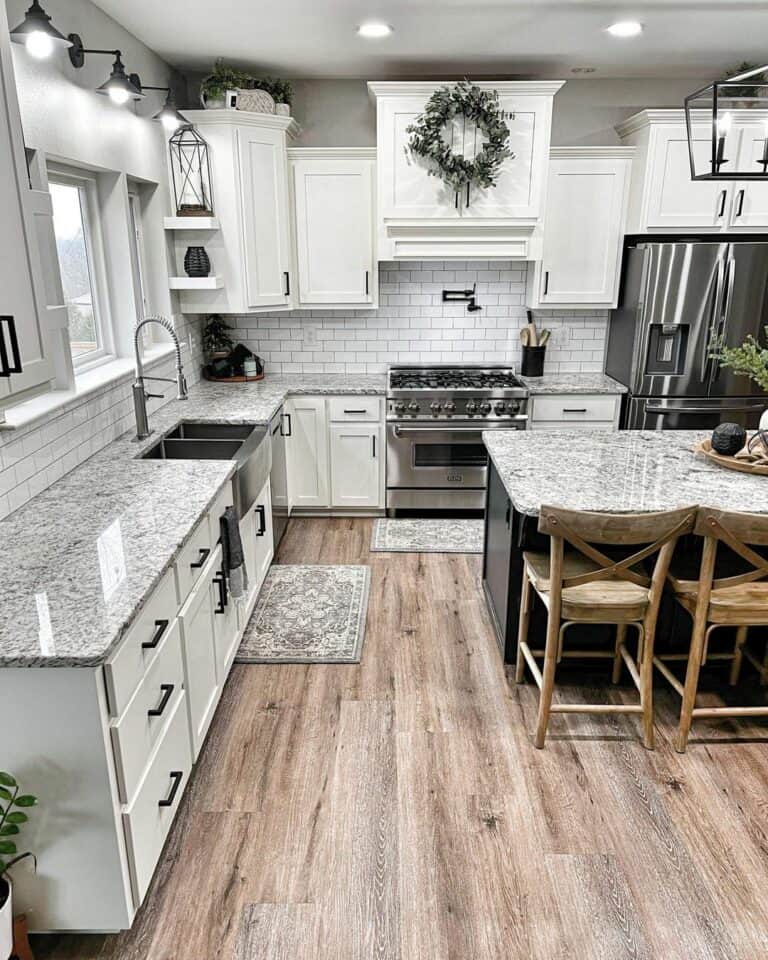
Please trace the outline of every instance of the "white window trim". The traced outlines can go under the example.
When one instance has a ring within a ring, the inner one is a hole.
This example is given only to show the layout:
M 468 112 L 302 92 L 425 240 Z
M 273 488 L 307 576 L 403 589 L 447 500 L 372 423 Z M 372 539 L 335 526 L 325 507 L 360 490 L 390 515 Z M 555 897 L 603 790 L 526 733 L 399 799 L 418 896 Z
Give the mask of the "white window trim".
M 96 175 L 75 167 L 51 163 L 48 167 L 48 181 L 77 187 L 82 190 L 86 200 L 84 212 L 85 230 L 84 237 L 89 266 L 99 348 L 79 358 L 72 357 L 73 368 L 76 377 L 104 364 L 113 362 L 116 358 L 113 324 L 109 307 L 109 294 L 106 281 L 107 274 L 103 235 L 100 224 L 100 208 L 98 196 L 98 183 Z

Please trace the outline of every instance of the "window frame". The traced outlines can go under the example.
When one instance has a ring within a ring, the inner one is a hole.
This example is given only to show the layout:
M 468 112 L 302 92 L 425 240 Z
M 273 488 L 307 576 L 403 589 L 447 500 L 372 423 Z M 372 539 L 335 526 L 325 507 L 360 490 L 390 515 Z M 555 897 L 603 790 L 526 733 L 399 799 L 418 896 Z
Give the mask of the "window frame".
M 83 224 L 83 235 L 89 271 L 97 345 L 97 349 L 77 357 L 73 356 L 67 327 L 67 338 L 73 369 L 75 376 L 115 359 L 116 355 L 113 324 L 109 304 L 105 248 L 100 223 L 100 210 L 97 175 L 85 170 L 54 163 L 48 163 L 48 183 L 78 188 L 80 198 L 80 207 Z

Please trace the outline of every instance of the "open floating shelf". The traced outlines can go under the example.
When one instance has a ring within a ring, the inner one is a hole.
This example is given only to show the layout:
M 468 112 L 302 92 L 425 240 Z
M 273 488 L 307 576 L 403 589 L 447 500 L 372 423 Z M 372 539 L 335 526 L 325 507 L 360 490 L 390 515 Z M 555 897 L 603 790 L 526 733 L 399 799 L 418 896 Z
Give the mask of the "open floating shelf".
M 169 287 L 173 290 L 209 290 L 220 289 L 225 285 L 222 276 L 211 276 L 207 277 L 169 277 Z
M 219 230 L 219 222 L 217 218 L 213 217 L 164 217 L 164 230 Z

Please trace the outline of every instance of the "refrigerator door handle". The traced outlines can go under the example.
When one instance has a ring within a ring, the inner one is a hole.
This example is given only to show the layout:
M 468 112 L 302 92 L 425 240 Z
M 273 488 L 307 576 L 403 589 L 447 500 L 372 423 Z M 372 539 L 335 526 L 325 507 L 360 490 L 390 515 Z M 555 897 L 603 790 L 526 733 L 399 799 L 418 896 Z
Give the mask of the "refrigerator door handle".
M 723 307 L 717 333 L 717 342 L 714 346 L 718 354 L 712 358 L 712 369 L 709 383 L 710 387 L 718 379 L 721 370 L 720 359 L 720 346 L 725 340 L 735 284 L 735 259 L 731 256 L 727 261 L 724 284 L 724 298 Z
M 711 294 L 711 303 L 708 322 L 708 329 L 701 357 L 700 380 L 704 383 L 710 384 L 712 377 L 712 359 L 711 355 L 712 343 L 715 332 L 721 325 L 721 315 L 720 311 L 724 279 L 724 266 L 723 259 L 718 259 L 717 270 L 714 282 L 714 289 Z
M 716 406 L 670 406 L 669 405 L 646 403 L 646 412 L 659 416 L 668 416 L 676 414 L 704 414 L 727 411 L 741 412 L 765 409 L 765 404 L 762 400 L 754 403 L 738 404 L 720 404 Z

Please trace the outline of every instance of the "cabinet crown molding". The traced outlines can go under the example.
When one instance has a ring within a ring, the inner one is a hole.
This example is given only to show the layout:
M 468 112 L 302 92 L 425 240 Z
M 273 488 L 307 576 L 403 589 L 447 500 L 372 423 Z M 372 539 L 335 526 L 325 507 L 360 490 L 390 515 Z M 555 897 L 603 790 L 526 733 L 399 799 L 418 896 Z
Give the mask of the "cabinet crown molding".
M 685 111 L 681 108 L 653 108 L 640 111 L 615 126 L 616 133 L 622 138 L 627 137 L 653 124 L 685 124 Z M 737 110 L 739 122 L 765 123 L 768 118 L 768 110 L 764 109 Z M 711 122 L 711 112 L 706 109 L 691 110 L 692 119 L 697 122 Z
M 440 81 L 369 81 L 367 84 L 369 95 L 374 100 L 386 97 L 394 97 L 411 96 L 428 97 L 441 87 L 458 83 L 459 79 Z M 514 81 L 504 80 L 498 81 L 485 80 L 476 82 L 477 87 L 487 90 L 497 90 L 499 94 L 545 95 L 554 96 L 566 82 L 558 80 L 551 81 L 547 80 Z
M 283 130 L 289 138 L 296 139 L 303 130 L 294 118 L 253 112 L 224 109 L 216 110 L 184 110 L 184 116 L 195 126 L 218 125 L 249 126 L 272 129 Z
M 558 146 L 550 148 L 550 159 L 578 158 L 605 159 L 626 159 L 631 160 L 637 149 L 633 146 L 600 145 L 592 146 L 584 146 L 573 145 L 569 146 Z
M 335 159 L 343 159 L 376 160 L 376 146 L 370 147 L 290 147 L 287 151 L 289 159 L 297 160 L 304 159 L 320 159 L 324 158 Z

